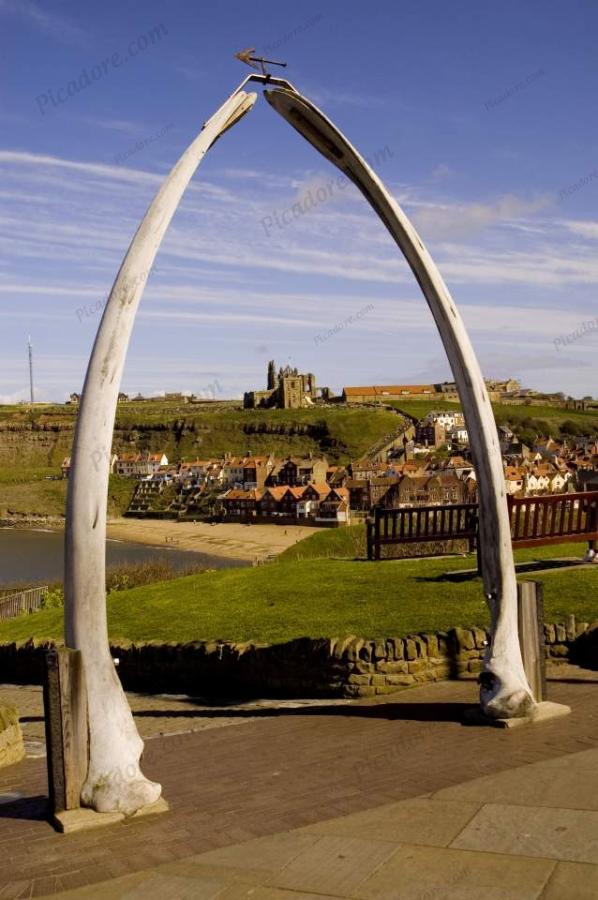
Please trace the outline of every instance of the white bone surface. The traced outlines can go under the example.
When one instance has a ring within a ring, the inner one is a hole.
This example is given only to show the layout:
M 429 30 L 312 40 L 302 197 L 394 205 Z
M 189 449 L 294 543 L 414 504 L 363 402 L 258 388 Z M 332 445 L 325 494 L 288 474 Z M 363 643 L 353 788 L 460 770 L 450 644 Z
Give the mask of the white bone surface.
M 295 91 L 280 89 L 264 92 L 267 100 L 300 134 L 353 181 L 376 212 L 404 255 L 418 282 L 434 318 L 454 376 L 465 417 L 477 479 L 480 509 L 480 543 L 485 596 L 491 611 L 491 640 L 484 663 L 486 678 L 480 692 L 481 703 L 485 713 L 496 718 L 519 717 L 529 713 L 535 703 L 524 670 L 518 636 L 517 590 L 502 462 L 496 426 L 488 394 L 479 365 L 459 312 L 437 267 L 409 219 L 375 173 L 342 133 L 307 99 Z
M 162 240 L 187 186 L 206 152 L 222 133 L 249 111 L 257 95 L 238 92 L 229 98 L 208 121 L 168 175 L 145 215 L 129 247 L 112 288 L 95 340 L 80 401 L 68 489 L 65 552 L 65 637 L 67 646 L 82 651 L 88 694 L 90 753 L 88 775 L 81 794 L 82 804 L 101 812 L 120 812 L 130 814 L 156 801 L 161 794 L 161 786 L 146 779 L 138 766 L 143 746 L 109 652 L 106 611 L 105 574 L 106 519 L 109 466 L 118 395 L 128 346 L 138 306 L 149 274 Z

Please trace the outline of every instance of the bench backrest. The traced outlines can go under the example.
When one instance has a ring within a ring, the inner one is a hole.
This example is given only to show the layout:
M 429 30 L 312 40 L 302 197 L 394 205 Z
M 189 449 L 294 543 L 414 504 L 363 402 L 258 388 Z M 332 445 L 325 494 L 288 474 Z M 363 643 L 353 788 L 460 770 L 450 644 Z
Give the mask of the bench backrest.
M 598 539 L 598 491 L 532 497 L 508 498 L 513 544 L 520 547 L 530 547 L 568 541 L 593 541 Z M 467 539 L 472 550 L 478 528 L 478 504 L 467 503 L 438 506 L 423 506 L 392 509 L 376 508 L 367 525 L 368 559 L 380 559 L 381 545 Z

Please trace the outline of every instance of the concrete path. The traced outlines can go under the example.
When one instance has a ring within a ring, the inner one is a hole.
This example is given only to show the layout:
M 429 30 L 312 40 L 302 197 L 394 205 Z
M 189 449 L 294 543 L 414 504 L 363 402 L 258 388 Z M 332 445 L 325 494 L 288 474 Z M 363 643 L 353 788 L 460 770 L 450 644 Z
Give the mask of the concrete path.
M 598 686 L 592 676 L 568 666 L 549 686 L 549 698 L 572 706 L 571 716 L 509 732 L 462 725 L 463 711 L 476 701 L 476 685 L 465 681 L 424 685 L 390 697 L 336 706 L 252 710 L 244 727 L 215 728 L 148 741 L 143 770 L 163 784 L 172 812 L 76 835 L 56 835 L 48 824 L 44 759 L 29 759 L 0 773 L 0 899 L 50 895 L 74 888 L 64 896 L 120 898 L 239 898 L 297 900 L 308 897 L 389 898 L 396 900 L 441 900 L 445 898 L 576 900 L 598 896 Z M 204 721 L 210 711 L 188 711 Z

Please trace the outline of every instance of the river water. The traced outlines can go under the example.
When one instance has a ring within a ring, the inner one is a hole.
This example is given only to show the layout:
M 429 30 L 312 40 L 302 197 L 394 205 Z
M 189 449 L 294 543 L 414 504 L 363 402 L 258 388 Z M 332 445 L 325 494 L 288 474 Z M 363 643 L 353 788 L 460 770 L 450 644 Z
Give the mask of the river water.
M 63 558 L 64 536 L 61 532 L 5 528 L 0 530 L 0 585 L 27 582 L 53 582 L 63 579 Z M 249 565 L 241 560 L 233 560 L 200 553 L 112 540 L 108 540 L 106 546 L 108 567 L 166 559 L 174 569 L 181 570 L 192 565 L 198 565 L 210 568 L 225 568 Z

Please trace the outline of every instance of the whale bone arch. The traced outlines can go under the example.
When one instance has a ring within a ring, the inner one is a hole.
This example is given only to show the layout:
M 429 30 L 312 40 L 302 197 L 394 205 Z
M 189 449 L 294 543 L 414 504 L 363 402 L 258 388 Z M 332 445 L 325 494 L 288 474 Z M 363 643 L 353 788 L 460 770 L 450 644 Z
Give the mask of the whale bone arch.
M 367 163 L 333 124 L 286 80 L 251 74 L 211 117 L 165 179 L 136 232 L 115 279 L 95 339 L 80 400 L 67 497 L 65 552 L 65 637 L 67 646 L 81 651 L 86 673 L 89 719 L 89 765 L 81 796 L 82 804 L 100 811 L 119 811 L 129 815 L 159 799 L 161 786 L 144 778 L 139 765 L 143 746 L 110 654 L 107 626 L 105 583 L 105 543 L 109 467 L 118 396 L 132 328 L 148 275 L 168 226 L 197 167 L 214 142 L 252 108 L 258 96 L 241 90 L 249 80 L 279 85 L 280 89 L 265 92 L 266 99 L 295 129 L 354 182 L 390 232 L 411 267 L 432 312 L 448 356 L 463 407 L 477 473 L 480 502 L 480 535 L 485 591 L 491 612 L 491 640 L 484 663 L 486 680 L 481 689 L 481 705 L 490 716 L 506 717 L 526 715 L 534 703 L 523 667 L 517 632 L 517 595 L 507 507 L 497 433 L 484 380 L 460 316 L 438 270 L 409 220 Z

